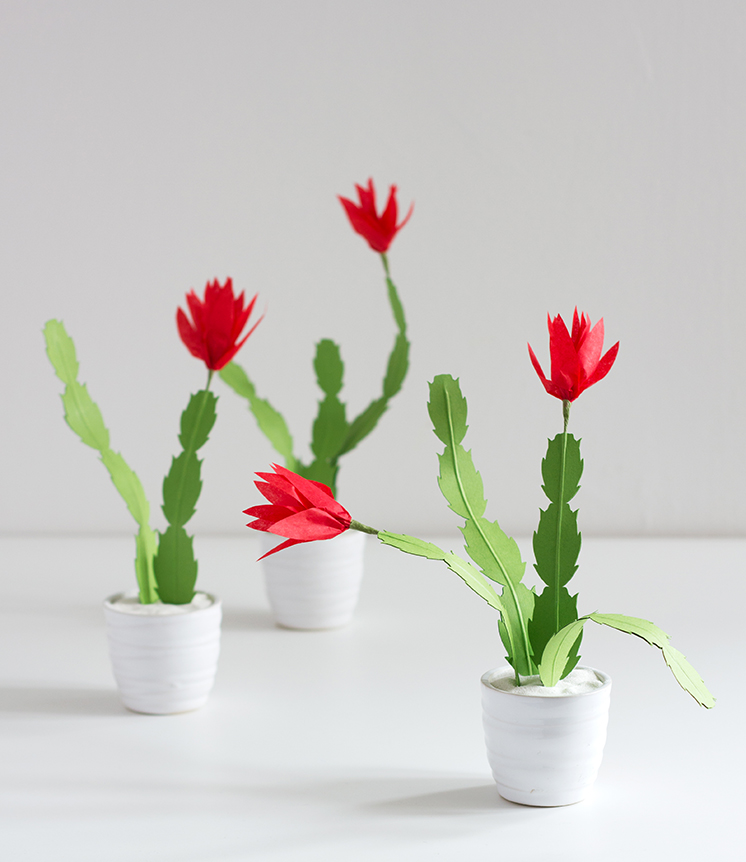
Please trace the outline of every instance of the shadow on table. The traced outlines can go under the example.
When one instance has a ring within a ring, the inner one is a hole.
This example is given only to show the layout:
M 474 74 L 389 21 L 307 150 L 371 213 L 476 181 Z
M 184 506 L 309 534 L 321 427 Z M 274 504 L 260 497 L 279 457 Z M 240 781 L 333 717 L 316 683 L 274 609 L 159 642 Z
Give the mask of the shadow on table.
M 0 714 L 18 714 L 88 716 L 122 715 L 125 711 L 115 689 L 50 688 L 19 686 L 2 686 L 0 690 Z
M 493 781 L 485 784 L 416 793 L 376 803 L 370 807 L 386 813 L 410 816 L 415 815 L 448 815 L 471 814 L 482 812 L 494 813 L 501 808 L 515 810 L 516 806 L 500 797 Z

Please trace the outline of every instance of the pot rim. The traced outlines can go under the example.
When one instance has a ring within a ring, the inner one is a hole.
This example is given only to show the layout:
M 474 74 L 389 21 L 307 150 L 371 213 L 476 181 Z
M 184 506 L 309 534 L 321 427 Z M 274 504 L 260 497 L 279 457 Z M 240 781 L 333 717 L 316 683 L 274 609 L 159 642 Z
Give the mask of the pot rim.
M 529 700 L 551 701 L 572 699 L 593 696 L 611 687 L 612 679 L 608 674 L 593 667 L 579 664 L 576 669 L 591 670 L 603 684 L 599 687 L 589 691 L 545 697 L 541 696 L 530 697 Z M 526 697 L 517 694 L 513 691 L 507 691 L 496 688 L 491 684 L 490 680 L 498 676 L 512 675 L 516 672 L 510 665 L 490 669 L 482 675 L 480 681 L 485 688 L 492 692 L 510 697 Z
M 160 619 L 211 612 L 221 607 L 222 602 L 220 598 L 214 595 L 201 590 L 195 591 L 195 595 L 206 595 L 212 602 L 206 607 L 199 608 L 191 607 L 179 614 L 162 614 L 158 615 L 138 614 L 125 610 L 116 605 L 119 599 L 139 593 L 139 590 L 126 590 L 118 592 L 107 597 L 103 603 L 105 609 L 124 615 L 138 618 L 139 619 Z M 174 607 L 186 607 L 183 605 L 171 605 Z M 163 604 L 168 606 L 168 602 Z

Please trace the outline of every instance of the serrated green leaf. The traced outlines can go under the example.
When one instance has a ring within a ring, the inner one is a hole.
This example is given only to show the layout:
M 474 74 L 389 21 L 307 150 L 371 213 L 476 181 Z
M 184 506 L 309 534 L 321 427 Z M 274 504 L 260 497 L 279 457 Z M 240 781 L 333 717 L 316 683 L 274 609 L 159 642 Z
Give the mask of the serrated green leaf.
M 208 390 L 201 390 L 191 396 L 188 406 L 181 415 L 179 441 L 184 451 L 190 451 L 195 452 L 205 445 L 216 420 L 216 409 L 217 397 Z
M 533 614 L 528 628 L 535 661 L 539 664 L 547 644 L 552 637 L 566 626 L 578 619 L 577 608 L 577 595 L 571 596 L 565 587 L 560 588 L 558 597 L 548 586 L 541 594 L 536 596 Z M 576 642 L 576 650 L 569 657 L 564 676 L 576 665 L 579 659 L 577 649 L 580 645 L 581 637 Z
M 45 325 L 44 332 L 47 353 L 58 377 L 66 384 L 76 381 L 79 368 L 73 341 L 68 335 L 62 322 L 51 318 Z
M 116 453 L 109 448 L 101 452 L 101 458 L 109 473 L 115 486 L 124 500 L 132 516 L 141 527 L 147 526 L 149 522 L 150 508 L 141 483 L 137 476 L 126 463 L 120 453 Z
M 432 560 L 445 560 L 447 553 L 434 544 L 409 535 L 392 533 L 387 531 L 379 531 L 378 538 L 382 544 L 388 545 L 397 549 L 405 553 L 426 558 Z
M 680 686 L 705 708 L 712 708 L 715 701 L 699 675 L 680 651 L 671 646 L 669 636 L 660 628 L 648 620 L 616 614 L 591 613 L 588 617 L 595 622 L 641 638 L 651 645 L 661 649 L 664 659 Z
M 580 441 L 571 434 L 566 435 L 566 448 L 563 448 L 564 434 L 559 434 L 549 442 L 546 456 L 542 462 L 543 491 L 550 500 L 555 503 L 569 502 L 578 492 L 583 470 L 583 462 L 580 455 Z M 564 478 L 563 475 L 563 461 L 564 463 Z
M 340 450 L 337 455 L 338 458 L 355 448 L 375 427 L 380 418 L 388 407 L 388 401 L 382 397 L 371 402 L 349 425 L 348 432 Z
M 324 339 L 317 344 L 316 354 L 313 362 L 318 384 L 322 391 L 327 395 L 335 396 L 340 392 L 343 386 L 344 365 L 341 356 L 339 346 L 330 339 Z
M 318 415 L 313 423 L 311 449 L 316 458 L 322 460 L 335 458 L 343 445 L 349 430 L 346 418 L 345 405 L 337 399 L 336 395 L 329 395 L 319 403 Z
M 556 685 L 562 677 L 566 675 L 565 671 L 569 656 L 582 633 L 584 625 L 588 618 L 584 617 L 576 620 L 562 628 L 550 638 L 544 649 L 539 666 L 539 675 L 543 685 L 549 687 Z
M 396 338 L 393 349 L 389 357 L 386 373 L 383 384 L 383 397 L 389 399 L 395 396 L 400 390 L 407 373 L 409 364 L 409 352 L 410 344 L 404 335 L 400 333 Z
M 140 528 L 136 538 L 136 550 L 135 569 L 142 603 L 151 603 L 157 599 L 153 570 L 153 560 L 156 549 L 155 535 L 148 525 L 150 507 L 138 477 L 125 462 L 121 454 L 113 452 L 109 447 L 109 435 L 99 409 L 91 399 L 85 386 L 78 383 L 77 376 L 79 368 L 73 341 L 67 334 L 61 321 L 49 320 L 46 325 L 44 331 L 48 354 L 58 376 L 66 384 L 63 399 L 67 422 L 86 444 L 98 450 L 114 484 Z
M 469 426 L 466 424 L 467 414 L 467 408 L 466 399 L 462 396 L 458 379 L 454 379 L 449 375 L 437 375 L 429 385 L 430 397 L 428 404 L 428 410 L 436 436 L 444 443 L 448 445 L 455 445 L 461 443 Z
M 682 653 L 669 645 L 663 647 L 664 659 L 682 688 L 686 691 L 702 706 L 709 709 L 714 707 L 715 699 L 709 691 L 699 675 Z
M 445 451 L 438 456 L 440 468 L 438 485 L 450 508 L 459 516 L 467 519 L 471 517 L 481 518 L 486 508 L 486 503 L 481 476 L 474 466 L 470 450 L 467 452 L 461 445 L 456 447 L 446 447 Z
M 386 278 L 389 301 L 395 321 L 399 330 L 403 336 L 406 332 L 406 323 L 402 304 L 398 295 L 397 289 L 390 277 Z
M 286 467 L 297 473 L 298 462 L 293 453 L 293 440 L 286 423 L 281 414 L 271 406 L 267 400 L 259 398 L 256 394 L 254 385 L 248 378 L 243 368 L 235 362 L 231 362 L 219 372 L 220 378 L 240 396 L 246 399 L 260 429 L 275 450 L 284 458 Z
M 154 570 L 159 596 L 162 602 L 170 604 L 186 604 L 192 601 L 198 570 L 198 565 L 193 552 L 193 537 L 187 535 L 183 527 L 169 526 L 165 533 L 159 535 L 158 550 L 154 560 Z
M 569 582 L 577 570 L 577 561 L 580 552 L 582 541 L 577 525 L 577 511 L 572 511 L 568 505 L 563 506 L 561 524 L 557 524 L 561 507 L 551 502 L 546 511 L 540 510 L 540 522 L 533 538 L 533 545 L 535 560 L 535 568 L 540 577 L 555 593 Z M 557 552 L 559 537 L 559 555 Z
M 201 462 L 194 452 L 183 452 L 177 457 L 173 458 L 170 470 L 163 483 L 163 502 L 162 509 L 167 521 L 173 526 L 184 526 L 191 518 L 195 514 L 197 502 L 202 489 L 201 472 Z
M 593 613 L 587 616 L 595 622 L 641 638 L 650 644 L 661 649 L 669 645 L 670 637 L 657 626 L 648 620 L 617 614 Z
M 99 407 L 92 401 L 85 386 L 74 381 L 67 384 L 62 399 L 65 410 L 65 418 L 69 426 L 80 438 L 83 443 L 100 451 L 107 449 L 109 445 L 109 432 L 105 426 Z
M 470 518 L 462 529 L 466 544 L 467 553 L 482 570 L 486 576 L 504 586 L 514 586 L 521 582 L 526 567 L 516 542 L 505 534 L 496 522 L 491 522 L 483 518 L 476 519 Z

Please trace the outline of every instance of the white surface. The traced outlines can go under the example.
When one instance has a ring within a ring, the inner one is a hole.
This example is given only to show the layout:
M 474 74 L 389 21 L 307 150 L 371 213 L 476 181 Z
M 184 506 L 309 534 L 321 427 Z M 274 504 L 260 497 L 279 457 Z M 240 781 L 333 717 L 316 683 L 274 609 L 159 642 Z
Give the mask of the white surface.
M 741 684 L 746 541 L 586 541 L 573 585 L 581 590 L 580 608 L 648 616 L 670 634 L 719 698 L 715 710 L 705 711 L 679 689 L 657 651 L 636 639 L 599 628 L 585 634 L 582 661 L 610 673 L 613 683 L 608 742 L 593 798 L 567 809 L 535 810 L 500 801 L 488 768 L 481 725 L 480 676 L 503 660 L 493 612 L 444 567 L 370 543 L 357 621 L 343 630 L 307 633 L 275 628 L 263 592 L 256 538 L 197 539 L 201 588 L 223 597 L 223 647 L 216 685 L 206 708 L 173 718 L 130 715 L 119 705 L 109 666 L 101 605 L 102 597 L 133 584 L 134 539 L 1 540 L 3 582 L 0 702 L 0 835 L 4 858 L 18 862 L 346 862 L 414 862 L 513 859 L 529 862 L 598 862 L 601 846 L 604 861 L 741 859 L 744 688 Z
M 570 423 L 587 459 L 581 501 L 585 534 L 744 535 L 746 466 L 743 455 L 746 285 L 746 4 L 737 0 L 312 0 L 4 0 L 0 5 L 0 284 L 0 367 L 4 368 L 1 529 L 129 532 L 131 521 L 95 456 L 63 424 L 58 382 L 44 353 L 41 329 L 46 318 L 63 318 L 79 349 L 81 374 L 110 428 L 112 443 L 143 480 L 159 528 L 161 484 L 177 446 L 179 414 L 206 374 L 176 336 L 175 313 L 187 290 L 230 275 L 268 315 L 238 356 L 258 388 L 286 416 L 301 457 L 306 457 L 319 396 L 311 366 L 315 342 L 326 336 L 340 342 L 346 366 L 345 397 L 354 416 L 378 395 L 394 333 L 379 260 L 350 228 L 336 197 L 373 175 L 381 191 L 398 182 L 403 206 L 415 201 L 414 216 L 391 246 L 391 268 L 406 310 L 412 346 L 410 377 L 373 434 L 342 460 L 339 486 L 341 502 L 363 522 L 418 535 L 454 528 L 435 486 L 437 445 L 426 412 L 427 382 L 441 372 L 460 377 L 471 408 L 469 438 L 495 513 L 509 533 L 528 534 L 535 528 L 546 439 L 561 431 L 561 406 L 544 391 L 528 360 L 527 340 L 547 368 L 546 312 L 570 315 L 575 304 L 606 323 L 608 343 L 621 342 L 619 358 L 609 377 L 579 398 Z M 217 380 L 219 419 L 207 445 L 195 532 L 243 532 L 242 510 L 257 502 L 251 478 L 276 458 L 240 400 Z M 46 489 L 42 525 L 38 488 Z
M 484 729 L 488 760 L 500 795 L 506 800 L 531 806 L 550 807 L 576 804 L 591 796 L 602 758 L 606 740 L 612 682 L 609 676 L 589 668 L 575 668 L 567 678 L 576 677 L 568 684 L 568 695 L 517 696 L 516 690 L 500 686 L 500 678 L 511 677 L 511 669 L 497 668 L 483 674 L 481 690 Z M 579 690 L 570 694 L 573 687 Z

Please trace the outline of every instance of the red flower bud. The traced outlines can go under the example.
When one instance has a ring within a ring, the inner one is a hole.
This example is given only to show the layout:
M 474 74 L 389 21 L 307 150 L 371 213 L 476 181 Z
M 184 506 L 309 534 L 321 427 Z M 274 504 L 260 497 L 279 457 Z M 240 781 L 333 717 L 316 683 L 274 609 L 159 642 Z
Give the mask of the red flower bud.
M 550 337 L 551 381 L 546 378 L 530 345 L 528 345 L 531 361 L 547 392 L 555 397 L 572 402 L 585 390 L 608 374 L 616 358 L 619 346 L 619 341 L 602 356 L 604 333 L 603 318 L 592 329 L 589 316 L 583 312 L 580 318 L 575 308 L 571 335 L 559 314 L 553 320 L 548 315 L 548 325 Z
M 256 520 L 246 525 L 254 529 L 275 534 L 289 539 L 264 555 L 261 559 L 283 549 L 299 543 L 330 539 L 344 532 L 350 527 L 351 516 L 335 499 L 329 487 L 319 482 L 309 480 L 281 466 L 273 464 L 274 473 L 256 473 L 265 482 L 255 482 L 256 487 L 270 503 L 249 508 L 243 512 Z
M 376 252 L 385 253 L 399 230 L 404 226 L 411 216 L 414 207 L 412 203 L 406 218 L 397 226 L 398 209 L 396 198 L 396 185 L 391 185 L 388 201 L 384 212 L 379 216 L 376 210 L 376 200 L 373 180 L 369 179 L 367 188 L 356 185 L 360 204 L 358 205 L 346 198 L 338 196 L 347 214 L 353 229 L 366 239 L 371 248 Z
M 204 361 L 209 370 L 218 371 L 230 362 L 261 321 L 263 314 L 241 341 L 237 341 L 254 308 L 257 294 L 244 309 L 244 292 L 234 298 L 232 280 L 228 278 L 224 286 L 220 286 L 217 280 L 206 285 L 203 302 L 192 289 L 186 296 L 193 323 L 180 307 L 177 312 L 177 326 L 182 340 L 192 355 Z

